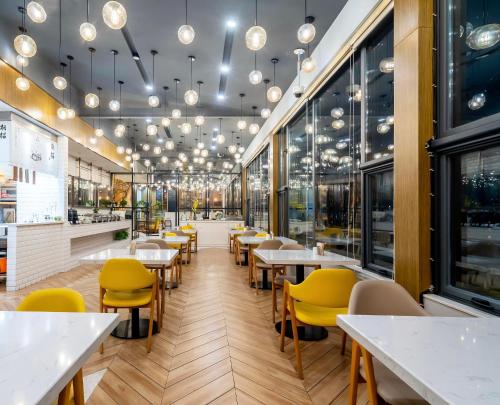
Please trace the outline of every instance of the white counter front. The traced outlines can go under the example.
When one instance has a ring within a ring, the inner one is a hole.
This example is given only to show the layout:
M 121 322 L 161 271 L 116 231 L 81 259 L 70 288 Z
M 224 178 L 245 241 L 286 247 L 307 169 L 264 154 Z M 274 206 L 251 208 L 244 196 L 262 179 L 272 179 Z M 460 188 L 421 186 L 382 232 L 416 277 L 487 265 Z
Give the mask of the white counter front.
M 114 232 L 121 230 L 129 230 L 130 234 L 131 220 L 113 222 L 73 225 L 66 223 L 57 223 L 9 224 L 7 242 L 7 290 L 11 291 L 20 289 L 57 273 L 70 270 L 78 265 L 79 258 L 88 254 L 111 246 L 118 247 L 125 246 L 130 241 L 114 241 Z
M 196 228 L 198 235 L 198 247 L 228 247 L 228 234 L 231 229 L 244 224 L 243 220 L 203 220 L 199 221 L 180 221 L 181 226 L 189 224 Z

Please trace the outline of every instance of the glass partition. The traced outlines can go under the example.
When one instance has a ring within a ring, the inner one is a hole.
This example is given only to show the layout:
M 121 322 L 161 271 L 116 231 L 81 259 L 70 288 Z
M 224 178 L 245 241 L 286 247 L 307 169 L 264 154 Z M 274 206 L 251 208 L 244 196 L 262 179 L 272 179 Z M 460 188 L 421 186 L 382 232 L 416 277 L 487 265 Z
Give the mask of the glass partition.
M 267 145 L 264 150 L 251 162 L 247 168 L 247 221 L 248 225 L 261 228 L 269 232 L 269 200 L 270 196 L 269 171 L 269 148 Z

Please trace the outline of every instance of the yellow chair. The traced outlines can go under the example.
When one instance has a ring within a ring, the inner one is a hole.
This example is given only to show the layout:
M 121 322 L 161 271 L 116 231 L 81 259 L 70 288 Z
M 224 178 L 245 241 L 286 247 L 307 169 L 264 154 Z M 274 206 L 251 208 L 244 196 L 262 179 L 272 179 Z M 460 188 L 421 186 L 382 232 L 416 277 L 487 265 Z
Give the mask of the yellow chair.
M 331 327 L 336 325 L 336 317 L 340 314 L 347 314 L 349 301 L 351 292 L 356 282 L 356 277 L 353 271 L 346 269 L 321 269 L 313 271 L 301 284 L 294 285 L 285 279 L 284 286 L 283 305 L 280 344 L 280 350 L 284 352 L 284 342 L 287 314 L 290 314 L 292 326 L 297 371 L 300 378 L 304 379 L 297 329 L 298 324 L 303 325 Z M 342 355 L 345 349 L 345 334 L 342 344 Z
M 173 249 L 178 250 L 179 254 L 176 258 L 176 263 L 173 267 L 171 272 L 170 279 L 169 295 L 171 295 L 171 291 L 173 283 L 173 275 L 175 270 L 176 283 L 182 283 L 182 244 L 178 243 L 170 243 L 162 239 L 153 239 L 146 242 L 154 243 L 158 244 L 161 249 Z M 173 237 L 178 236 L 172 232 L 165 232 L 164 235 L 166 237 Z
M 229 237 L 229 252 L 232 253 L 235 242 L 235 238 L 240 235 L 238 234 L 240 233 L 231 234 L 230 232 Z M 243 231 L 246 229 L 243 227 L 235 227 L 231 230 L 238 231 Z
M 195 245 L 194 252 L 197 252 L 197 232 L 190 234 L 190 238 L 192 243 Z M 192 225 L 188 224 L 187 225 L 181 226 L 178 228 L 183 231 L 189 230 L 193 230 L 194 228 Z
M 147 348 L 147 353 L 151 351 L 155 299 L 157 292 L 157 276 L 146 269 L 142 263 L 134 259 L 111 259 L 106 261 L 99 275 L 100 293 L 100 306 L 101 312 L 107 312 L 108 308 L 113 308 L 115 313 L 120 308 L 150 308 Z M 101 344 L 101 354 L 104 348 Z
M 267 235 L 267 233 L 263 232 L 265 233 L 260 232 L 262 233 L 258 233 L 254 236 L 257 237 L 266 237 Z
M 85 303 L 81 294 L 74 290 L 67 288 L 49 288 L 35 291 L 26 296 L 17 308 L 17 311 L 44 312 L 85 312 Z M 84 396 L 83 373 L 81 368 L 59 395 L 57 403 L 66 405 L 73 401 L 77 405 L 84 405 Z

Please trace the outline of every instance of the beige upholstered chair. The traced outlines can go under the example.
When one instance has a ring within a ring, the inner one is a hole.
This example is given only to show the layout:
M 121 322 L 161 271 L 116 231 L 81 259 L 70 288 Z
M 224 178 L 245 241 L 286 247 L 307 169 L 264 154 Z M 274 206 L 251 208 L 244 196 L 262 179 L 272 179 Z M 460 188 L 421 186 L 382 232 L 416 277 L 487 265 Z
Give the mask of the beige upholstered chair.
M 170 296 L 174 280 L 173 279 L 175 273 L 175 280 L 179 285 L 182 269 L 182 250 L 179 246 L 170 244 L 166 241 L 162 239 L 148 239 L 145 243 L 152 244 L 156 244 L 161 249 L 174 249 L 179 250 L 179 254 L 176 258 L 175 264 L 170 267 L 170 275 L 169 292 Z M 163 273 L 165 269 L 162 269 L 162 273 L 161 288 L 163 293 L 162 312 L 163 314 L 164 306 L 164 294 L 165 290 L 166 278 Z
M 249 247 L 244 245 L 240 245 L 238 238 L 236 238 L 235 251 L 235 258 L 236 264 L 242 265 L 241 254 L 242 254 L 249 251 Z M 246 231 L 240 235 L 238 236 L 255 236 L 257 233 L 257 231 L 251 230 L 250 231 Z
M 368 393 L 371 404 L 377 404 L 377 393 L 386 402 L 393 405 L 406 404 L 414 405 L 427 404 L 427 402 L 387 368 L 356 342 L 353 339 L 352 348 L 351 371 L 350 403 L 355 405 L 357 397 L 357 389 L 359 374 L 368 382 Z M 423 316 L 428 316 L 426 312 L 410 295 L 404 288 L 395 282 L 374 280 L 365 280 L 357 283 L 352 291 L 349 304 L 349 313 L 359 315 Z M 359 361 L 362 354 L 363 360 Z
M 257 274 L 258 270 L 267 271 L 271 270 L 272 276 L 274 275 L 275 267 L 283 269 L 283 266 L 278 266 L 267 264 L 263 262 L 258 258 L 254 256 L 252 262 L 252 267 L 249 266 L 249 284 L 251 285 L 252 281 L 256 282 L 255 283 L 255 290 L 258 295 L 258 279 Z M 283 244 L 280 240 L 276 239 L 272 240 L 265 240 L 257 247 L 258 249 L 273 250 L 278 250 Z

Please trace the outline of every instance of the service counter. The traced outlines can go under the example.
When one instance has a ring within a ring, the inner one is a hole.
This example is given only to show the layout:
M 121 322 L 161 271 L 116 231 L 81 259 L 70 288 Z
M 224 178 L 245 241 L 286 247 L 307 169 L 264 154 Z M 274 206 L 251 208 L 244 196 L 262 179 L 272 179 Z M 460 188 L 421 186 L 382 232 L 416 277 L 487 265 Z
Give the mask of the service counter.
M 243 220 L 196 220 L 194 221 L 180 221 L 181 226 L 189 224 L 193 226 L 197 231 L 198 243 L 198 247 L 202 248 L 205 247 L 222 247 L 227 248 L 228 244 L 228 234 L 230 230 L 245 223 Z

